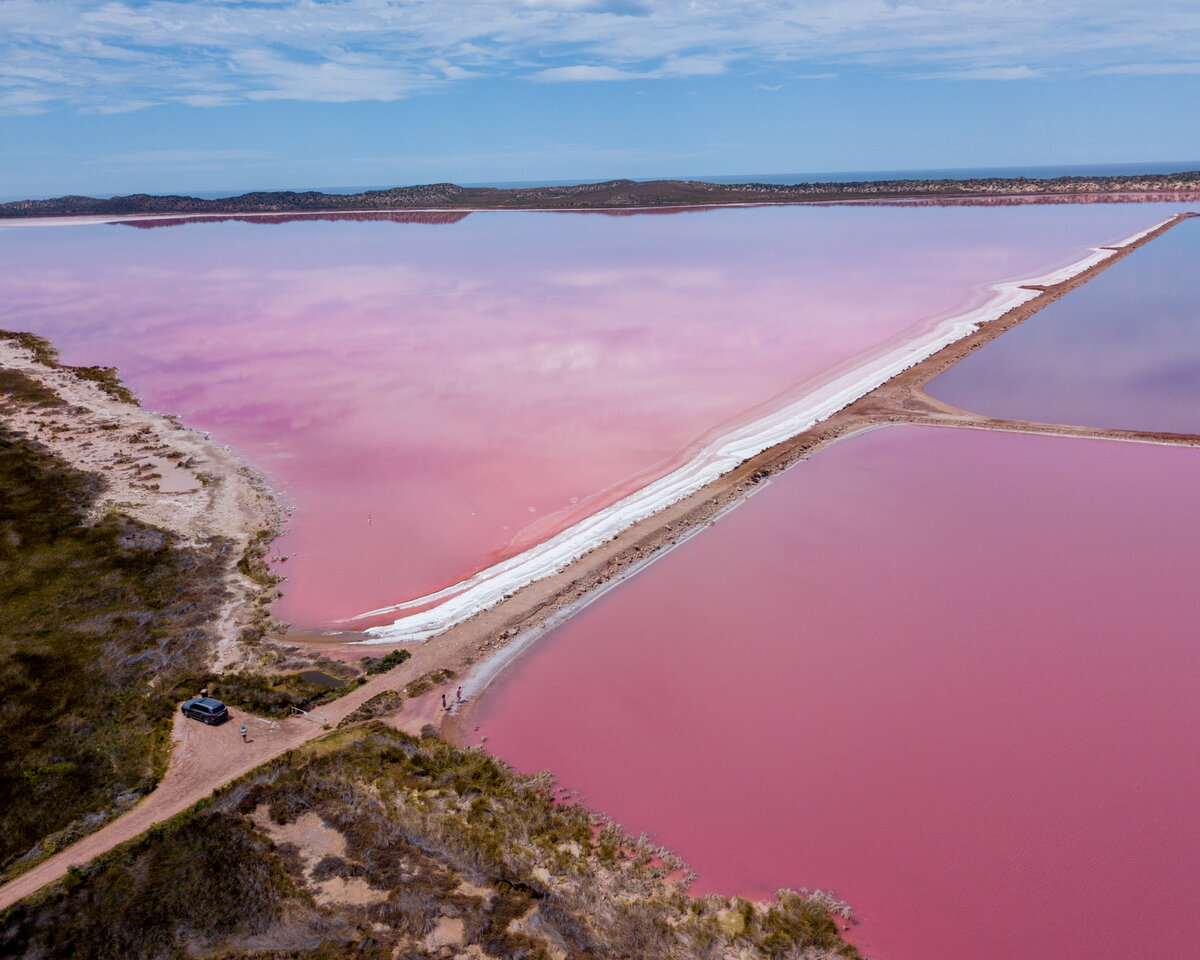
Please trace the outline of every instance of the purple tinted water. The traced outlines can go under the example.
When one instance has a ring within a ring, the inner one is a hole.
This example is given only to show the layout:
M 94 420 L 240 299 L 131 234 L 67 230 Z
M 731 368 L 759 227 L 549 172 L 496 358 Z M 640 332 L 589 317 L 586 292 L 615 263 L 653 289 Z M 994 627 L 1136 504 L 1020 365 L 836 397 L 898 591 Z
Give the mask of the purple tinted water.
M 736 510 L 602 598 L 538 643 L 487 691 L 473 717 L 488 749 L 530 772 L 546 768 L 635 833 L 644 829 L 685 857 L 699 873 L 698 890 L 769 895 L 780 887 L 831 887 L 854 906 L 862 923 L 849 934 L 875 960 L 1007 960 L 1034 955 L 1114 960 L 1192 955 L 1200 938 L 1200 829 L 1200 753 L 1194 748 L 1200 724 L 1200 449 L 896 426 L 844 442 L 793 468 Z
M 929 385 L 928 392 L 938 399 L 991 416 L 1054 423 L 1163 432 L 1200 434 L 1200 219 L 1190 219 L 1130 254 L 1127 258 L 951 368 Z

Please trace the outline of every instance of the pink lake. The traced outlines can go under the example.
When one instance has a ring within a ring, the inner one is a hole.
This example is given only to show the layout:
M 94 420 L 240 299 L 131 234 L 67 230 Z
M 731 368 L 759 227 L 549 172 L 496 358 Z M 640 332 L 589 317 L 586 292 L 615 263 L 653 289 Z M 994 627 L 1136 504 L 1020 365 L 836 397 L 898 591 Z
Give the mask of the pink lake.
M 875 960 L 1000 960 L 1054 956 L 1099 960 L 1193 956 L 1200 941 L 1200 755 L 1197 751 L 1200 662 L 1200 449 L 896 426 L 843 442 L 773 480 L 741 507 L 603 597 L 536 644 L 485 693 L 472 717 L 489 749 L 527 772 L 548 768 L 590 805 L 678 851 L 699 873 L 698 891 L 768 895 L 781 887 L 831 888 L 852 904 L 861 923 L 849 935 Z
M 122 224 L 0 228 L 0 326 L 45 334 L 61 347 L 66 362 L 115 365 L 151 408 L 174 413 L 231 445 L 266 473 L 297 509 L 288 536 L 275 550 L 292 554 L 279 615 L 302 627 L 337 628 L 349 617 L 438 590 L 541 541 L 683 464 L 710 440 L 984 302 L 993 282 L 1036 276 L 1167 218 L 1178 204 L 1006 208 L 790 207 L 693 211 L 658 217 L 499 212 L 422 216 L 184 222 L 143 230 Z

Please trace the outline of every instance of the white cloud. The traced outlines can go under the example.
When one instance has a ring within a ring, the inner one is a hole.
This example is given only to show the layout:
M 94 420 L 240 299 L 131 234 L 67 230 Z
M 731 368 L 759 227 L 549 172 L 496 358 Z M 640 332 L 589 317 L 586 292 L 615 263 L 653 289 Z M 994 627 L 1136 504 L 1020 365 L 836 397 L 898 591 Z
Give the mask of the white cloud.
M 1017 66 L 1005 66 L 983 67 L 961 70 L 952 70 L 912 75 L 916 79 L 959 79 L 1005 81 L 1030 79 L 1042 76 L 1042 72 L 1023 65 Z
M 1095 75 L 1181 75 L 1200 74 L 1200 61 L 1189 63 L 1151 63 L 1123 64 L 1098 69 L 1091 72 Z
M 628 71 L 605 65 L 574 65 L 550 68 L 535 72 L 530 78 L 539 82 L 616 81 L 643 79 L 677 78 L 716 75 L 725 71 L 725 64 L 712 58 L 694 57 L 670 57 L 655 69 L 638 72 Z
M 530 78 L 542 82 L 612 81 L 636 80 L 643 75 L 632 73 L 607 66 L 595 65 L 572 65 L 545 69 L 532 74 Z
M 643 80 L 696 77 L 743 70 L 760 78 L 766 69 L 804 78 L 830 78 L 849 69 L 883 71 L 890 75 L 1022 81 L 1033 76 L 1109 73 L 1191 73 L 1200 59 L 1200 7 L 1192 0 L 1148 0 L 1137 6 L 1121 0 L 760 0 L 358 0 L 0 0 L 0 109 L 36 109 L 56 101 L 99 110 L 127 109 L 148 103 L 179 102 L 202 106 L 263 99 L 392 100 L 453 83 L 489 77 L 525 77 L 545 82 Z

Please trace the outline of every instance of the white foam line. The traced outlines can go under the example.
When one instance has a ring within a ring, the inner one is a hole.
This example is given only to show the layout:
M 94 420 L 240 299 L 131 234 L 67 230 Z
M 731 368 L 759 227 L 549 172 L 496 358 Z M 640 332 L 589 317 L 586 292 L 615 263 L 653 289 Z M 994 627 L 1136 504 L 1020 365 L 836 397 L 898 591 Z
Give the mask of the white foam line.
M 984 305 L 946 320 L 890 353 L 835 379 L 777 411 L 713 440 L 680 468 L 524 552 L 492 566 L 448 588 L 412 600 L 368 611 L 351 618 L 352 622 L 425 606 L 431 608 L 396 619 L 392 624 L 367 629 L 364 643 L 421 642 L 500 602 L 525 585 L 555 574 L 572 562 L 642 520 L 697 491 L 754 456 L 805 431 L 932 354 L 1040 294 L 1027 286 L 1051 286 L 1074 276 L 1114 255 L 1113 249 L 1092 248 L 1085 257 L 1065 267 L 1037 277 L 993 284 L 994 294 Z M 1160 227 L 1161 223 L 1112 246 L 1122 248 Z

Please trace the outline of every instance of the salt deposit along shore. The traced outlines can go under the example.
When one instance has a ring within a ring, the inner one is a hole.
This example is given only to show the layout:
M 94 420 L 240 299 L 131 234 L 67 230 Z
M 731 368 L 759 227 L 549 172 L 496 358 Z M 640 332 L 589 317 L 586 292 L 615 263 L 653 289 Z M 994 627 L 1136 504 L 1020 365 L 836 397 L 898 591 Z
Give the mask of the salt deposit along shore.
M 532 548 L 496 564 L 449 588 L 404 602 L 363 612 L 347 624 L 412 610 L 389 625 L 367 628 L 366 643 L 410 643 L 424 641 L 497 605 L 530 584 L 556 576 L 574 562 L 639 523 L 707 487 L 756 456 L 800 436 L 902 373 L 986 326 L 1044 300 L 1051 287 L 1059 294 L 1105 265 L 1179 221 L 1177 216 L 1135 233 L 1119 243 L 1094 249 L 1080 260 L 1040 276 L 994 284 L 988 301 L 964 313 L 943 319 L 914 338 L 869 359 L 778 410 L 715 439 L 680 468 Z

